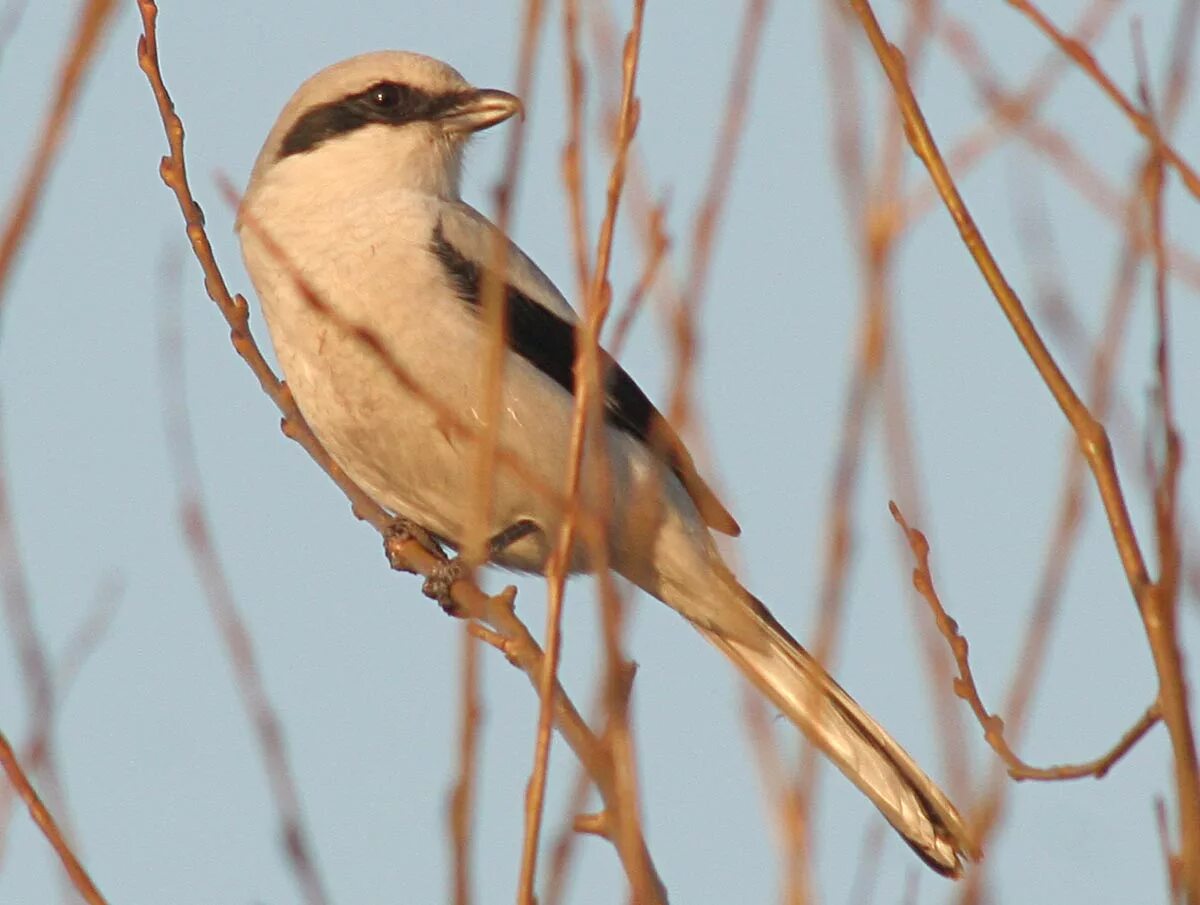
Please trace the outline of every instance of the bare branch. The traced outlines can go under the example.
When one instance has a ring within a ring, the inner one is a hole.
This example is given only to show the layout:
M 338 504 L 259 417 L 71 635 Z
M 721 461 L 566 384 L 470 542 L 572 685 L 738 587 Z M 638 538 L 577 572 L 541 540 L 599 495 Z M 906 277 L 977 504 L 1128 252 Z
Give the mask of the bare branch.
M 963 24 L 951 17 L 942 31 L 949 50 L 975 84 L 980 98 L 989 108 L 992 119 L 946 152 L 948 168 L 960 179 L 981 161 L 999 138 L 1011 133 L 1031 147 L 1072 188 L 1095 209 L 1122 226 L 1126 219 L 1124 196 L 1066 133 L 1036 119 L 1038 94 L 1033 92 L 1033 80 L 1017 91 L 1005 91 L 978 41 L 970 40 Z M 1167 244 L 1172 276 L 1194 288 L 1200 288 L 1200 258 L 1181 244 Z M 926 215 L 938 202 L 937 189 L 930 183 L 924 182 L 909 193 L 902 215 L 907 222 Z M 1084 19 L 1076 32 L 1075 40 L 1088 41 L 1093 31 L 1092 23 Z M 1143 230 L 1138 235 L 1138 252 L 1150 253 L 1149 239 Z
M 1157 332 L 1155 361 L 1163 459 L 1154 491 L 1154 523 L 1160 573 L 1139 604 L 1159 680 L 1159 701 L 1172 743 L 1182 847 L 1182 882 L 1190 901 L 1200 901 L 1200 769 L 1191 718 L 1188 689 L 1177 623 L 1181 564 L 1177 499 L 1182 455 L 1181 442 L 1175 418 L 1170 349 L 1170 318 L 1167 289 L 1167 267 L 1164 240 L 1164 168 L 1171 159 L 1150 94 L 1140 35 L 1135 35 L 1135 56 L 1138 60 L 1140 101 L 1153 152 L 1143 185 L 1153 250 L 1155 313 Z
M 1012 751 L 1004 735 L 1004 722 L 999 716 L 989 712 L 982 701 L 970 667 L 968 642 L 959 632 L 957 624 L 946 611 L 934 586 L 929 561 L 930 548 L 927 539 L 920 531 L 910 526 L 895 503 L 890 503 L 890 511 L 904 533 L 916 562 L 912 577 L 913 585 L 931 607 L 939 630 L 949 646 L 959 671 L 955 684 L 955 693 L 967 702 L 984 732 L 984 738 L 1006 765 L 1010 776 L 1017 780 L 1059 781 L 1089 777 L 1102 778 L 1161 718 L 1157 701 L 1150 707 L 1106 754 L 1086 763 L 1038 767 L 1031 766 Z
M 44 191 L 74 116 L 81 92 L 116 8 L 114 0 L 85 0 L 75 20 L 75 28 L 59 62 L 54 91 L 17 192 L 0 233 L 0 314 L 17 256 L 30 234 L 35 214 L 40 207 Z M 36 626 L 29 587 L 12 514 L 6 469 L 0 462 L 0 569 L 4 614 L 17 654 L 31 727 L 31 761 L 45 779 L 47 798 L 65 822 L 65 801 L 52 748 L 55 694 L 47 655 Z M 10 38 L 25 8 L 16 2 L 6 8 L 0 46 Z
M 30 815 L 58 856 L 74 887 L 89 905 L 106 905 L 106 901 L 74 853 L 54 818 L 34 789 L 6 737 L 0 731 L 0 764 L 12 785 L 26 805 Z
M 746 0 L 739 40 L 721 124 L 704 195 L 693 223 L 691 241 L 692 252 L 685 283 L 676 302 L 673 323 L 676 336 L 676 376 L 668 411 L 672 423 L 681 434 L 689 427 L 689 405 L 697 358 L 696 321 L 707 284 L 713 248 L 741 143 L 754 75 L 761 60 L 759 50 L 769 9 L 769 0 Z
M 4 51 L 15 34 L 29 5 L 29 0 L 7 0 L 3 10 L 0 14 L 0 54 Z
M 482 709 L 479 692 L 480 679 L 479 666 L 478 632 L 483 630 L 479 623 L 469 622 L 464 627 L 460 641 L 462 666 L 460 672 L 462 678 L 459 729 L 459 755 L 456 779 L 452 787 L 448 805 L 450 834 L 453 853 L 453 872 L 452 879 L 455 905 L 467 905 L 471 900 L 472 881 L 470 847 L 476 776 L 478 767 L 478 740 Z
M 287 862 L 306 904 L 324 905 L 328 900 L 300 803 L 300 796 L 287 752 L 282 724 L 272 704 L 257 662 L 253 638 L 240 612 L 228 576 L 218 554 L 199 477 L 187 399 L 179 305 L 177 298 L 174 305 L 163 306 L 160 322 L 159 358 L 160 384 L 163 388 L 163 413 L 171 462 L 175 473 L 179 527 L 203 591 L 210 614 L 226 652 L 245 713 L 255 734 L 259 753 L 277 813 L 281 843 Z M 164 281 L 177 288 L 180 268 L 173 266 L 164 275 Z
M 44 784 L 48 794 L 62 795 L 57 776 L 57 765 L 54 757 L 54 721 L 84 665 L 103 637 L 117 610 L 124 590 L 124 583 L 120 576 L 111 576 L 98 584 L 92 607 L 84 621 L 74 630 L 57 661 L 51 683 L 54 712 L 40 711 L 36 716 L 20 755 L 30 772 L 47 774 Z M 3 784 L 0 788 L 0 863 L 4 855 L 8 829 L 13 810 L 16 789 Z M 65 807 L 50 802 L 51 809 L 58 808 L 60 822 L 65 817 Z
M 1162 141 L 1151 115 L 1139 107 L 1123 93 L 1101 67 L 1087 46 L 1059 30 L 1040 9 L 1028 0 L 1007 0 L 1008 4 L 1023 14 L 1051 41 L 1097 84 L 1129 120 L 1136 130 L 1153 144 L 1161 144 L 1162 158 L 1177 171 L 1188 191 L 1200 201 L 1200 177 L 1193 168 L 1174 148 Z
M 549 748 L 552 685 L 558 665 L 562 607 L 566 578 L 573 558 L 585 455 L 589 448 L 596 463 L 594 478 L 606 486 L 609 481 L 601 444 L 597 443 L 601 396 L 599 337 L 610 308 L 611 292 L 608 277 L 617 214 L 624 183 L 627 154 L 636 129 L 639 107 L 635 92 L 645 0 L 633 0 L 633 21 L 625 43 L 622 94 L 614 157 L 609 178 L 606 211 L 600 228 L 594 269 L 583 259 L 580 281 L 585 287 L 584 324 L 574 364 L 577 390 L 573 415 L 566 481 L 568 508 L 547 571 L 550 597 L 546 620 L 547 660 L 541 684 L 541 705 L 534 766 L 529 785 L 521 892 L 531 898 L 537 844 L 542 819 Z M 611 693 L 607 739 L 616 782 L 616 800 L 606 807 L 610 839 L 623 840 L 625 847 L 636 852 L 641 835 L 636 791 L 629 779 L 633 773 L 626 710 L 627 694 Z M 609 557 L 603 532 L 589 546 L 588 559 L 601 580 L 607 658 L 606 685 L 612 686 L 624 660 L 619 649 L 619 602 L 611 585 L 607 586 Z M 564 177 L 571 195 L 576 247 L 584 247 L 580 136 L 573 132 L 564 153 Z M 573 129 L 582 123 L 581 65 L 577 51 L 576 6 L 569 0 L 564 5 L 564 23 L 567 35 Z M 645 902 L 666 901 L 666 892 L 648 861 L 635 864 L 630 880 L 635 900 Z M 607 490 L 598 495 L 607 500 Z
M 64 52 L 54 84 L 56 88 L 21 184 L 22 188 L 12 206 L 0 239 L 0 311 L 3 304 L 13 263 L 20 248 L 28 236 L 32 220 L 39 207 L 46 183 L 74 115 L 75 107 L 87 75 L 116 9 L 115 0 L 86 0 L 76 21 L 74 37 Z

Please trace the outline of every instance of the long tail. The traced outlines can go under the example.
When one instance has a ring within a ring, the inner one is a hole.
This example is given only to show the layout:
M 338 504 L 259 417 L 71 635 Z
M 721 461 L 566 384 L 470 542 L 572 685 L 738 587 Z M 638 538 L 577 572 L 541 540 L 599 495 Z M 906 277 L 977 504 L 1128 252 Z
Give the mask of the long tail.
M 875 804 L 891 825 L 929 866 L 945 876 L 958 877 L 962 869 L 961 859 L 976 860 L 979 855 L 957 811 L 942 790 L 921 770 L 911 756 L 845 692 L 810 654 L 774 619 L 764 605 L 739 587 L 753 610 L 756 624 L 761 628 L 761 643 L 735 639 L 714 629 L 694 622 L 695 627 L 733 662 L 745 676 L 764 694 Z

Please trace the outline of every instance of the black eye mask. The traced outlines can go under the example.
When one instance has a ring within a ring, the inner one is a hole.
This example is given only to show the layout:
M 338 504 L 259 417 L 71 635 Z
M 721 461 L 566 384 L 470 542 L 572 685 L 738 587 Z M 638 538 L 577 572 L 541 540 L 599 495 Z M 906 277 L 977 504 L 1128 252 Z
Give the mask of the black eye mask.
M 286 135 L 281 145 L 277 160 L 312 150 L 329 139 L 372 124 L 401 125 L 413 122 L 436 120 L 464 100 L 464 94 L 457 92 L 434 94 L 404 83 L 383 80 L 361 92 L 312 108 L 299 118 Z

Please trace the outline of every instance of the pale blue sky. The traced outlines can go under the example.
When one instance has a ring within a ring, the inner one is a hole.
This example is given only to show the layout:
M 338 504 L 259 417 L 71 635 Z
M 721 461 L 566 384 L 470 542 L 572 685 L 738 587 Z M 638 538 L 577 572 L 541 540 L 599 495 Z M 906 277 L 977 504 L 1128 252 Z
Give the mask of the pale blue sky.
M 132 905 L 296 902 L 253 740 L 181 539 L 163 431 L 156 355 L 164 253 L 182 253 L 181 217 L 155 171 L 165 143 L 149 90 L 135 63 L 138 16 L 126 2 L 94 75 L 3 310 L 0 369 L 4 456 L 39 628 L 55 652 L 89 611 L 98 582 L 117 571 L 126 583 L 121 610 L 72 691 L 59 720 L 59 747 L 81 854 L 109 900 Z M 200 467 L 220 550 L 281 718 L 323 875 L 334 902 L 439 902 L 449 895 L 444 805 L 456 754 L 458 628 L 420 595 L 417 581 L 387 571 L 374 533 L 351 517 L 342 497 L 277 429 L 277 416 L 233 351 L 189 257 L 184 267 L 185 360 Z M 851 235 L 838 197 L 817 3 L 772 8 L 744 143 L 714 261 L 703 326 L 700 395 L 718 479 L 745 532 L 735 548 L 746 583 L 804 638 L 813 622 L 823 549 L 826 500 L 860 289 Z M 975 671 L 989 705 L 1000 706 L 1041 568 L 1066 447 L 1062 420 L 939 209 L 905 239 L 895 281 L 935 573 L 945 601 L 972 642 Z M 234 289 L 249 292 L 216 174 L 243 185 L 258 147 L 287 96 L 312 71 L 346 56 L 391 46 L 443 57 L 479 86 L 514 87 L 516 2 L 163 4 L 160 39 L 165 75 L 188 131 L 191 172 L 220 261 Z M 629 652 L 640 665 L 634 701 L 649 845 L 675 902 L 772 901 L 780 872 L 731 669 L 666 608 L 639 598 Z M 1103 782 L 1015 786 L 1005 827 L 987 853 L 998 901 L 1077 903 L 1159 900 L 1163 879 L 1152 800 L 1170 790 L 1169 745 L 1160 727 Z M 1091 758 L 1109 746 L 1154 697 L 1154 679 L 1141 628 L 1110 541 L 1089 495 L 1089 519 L 1023 752 L 1036 764 Z M 640 84 L 643 112 L 639 141 L 655 191 L 668 193 L 677 262 L 686 260 L 689 222 L 704 186 L 738 26 L 741 5 L 649 2 Z M 863 461 L 846 629 L 835 670 L 844 685 L 936 775 L 943 773 L 906 597 L 908 558 L 899 556 L 884 458 L 876 441 Z M 1013 285 L 1032 299 L 1032 275 L 1017 238 L 1023 202 L 1044 193 L 1070 299 L 1090 330 L 1100 323 L 1121 235 L 1017 145 L 1006 146 L 961 185 Z M 512 901 L 537 703 L 523 676 L 486 650 L 483 757 L 476 840 L 478 902 Z M 513 234 L 569 296 L 573 286 L 558 160 L 565 130 L 559 10 L 552 5 L 531 114 Z M 31 8 L 0 58 L 0 191 L 12 196 L 75 4 Z M 1143 144 L 1089 82 L 1070 74 L 1044 114 L 1123 187 Z M 831 902 L 846 901 L 873 810 L 841 777 L 827 772 L 816 828 L 819 888 Z M 35 905 L 57 897 L 56 867 L 24 813 L 16 814 L 0 866 L 0 902 Z M 1046 53 L 1045 41 L 1005 3 L 961 9 L 1013 85 Z M 950 143 L 977 122 L 979 105 L 961 71 L 939 50 L 924 71 L 919 92 L 937 137 Z M 1162 63 L 1172 34 L 1171 3 L 1130 0 L 1097 50 L 1106 68 L 1132 94 L 1130 22 L 1139 16 L 1151 60 Z M 1172 282 L 1179 416 L 1187 440 L 1200 424 L 1193 355 L 1200 337 L 1197 289 Z M 564 680 L 585 703 L 598 644 L 590 584 L 576 582 L 568 599 Z M 1121 391 L 1141 422 L 1153 383 L 1149 278 L 1144 272 L 1121 370 Z M 953 892 L 887 833 L 877 864 L 880 901 L 898 901 L 914 876 L 920 902 L 946 901 Z M 658 316 L 642 317 L 623 362 L 653 397 L 665 401 L 670 359 Z M 608 844 L 583 838 L 570 901 L 617 902 L 624 882 Z M 468 165 L 467 196 L 487 211 L 505 140 L 503 128 L 478 140 Z M 0 648 L 0 727 L 18 741 L 27 720 L 11 647 Z M 568 749 L 554 747 L 548 827 L 556 831 L 575 769 Z M 1200 235 L 1196 202 L 1171 185 L 1170 224 L 1176 242 Z M 624 299 L 641 263 L 625 231 L 612 270 L 617 299 Z M 519 612 L 540 631 L 545 598 L 541 581 L 520 580 Z M 1189 110 L 1175 145 L 1198 161 L 1200 118 Z M 1133 488 L 1138 462 L 1121 456 L 1139 526 L 1148 526 L 1145 495 Z M 605 168 L 595 157 L 587 187 L 593 216 L 601 209 Z M 993 759 L 972 727 L 970 757 L 979 774 Z M 1192 651 L 1200 642 L 1194 600 L 1181 622 Z M 1066 26 L 1083 4 L 1058 1 L 1045 8 Z M 1200 485 L 1189 462 L 1184 501 L 1200 506 Z M 878 77 L 870 68 L 871 111 L 878 111 Z M 895 27 L 895 4 L 880 3 L 886 25 Z

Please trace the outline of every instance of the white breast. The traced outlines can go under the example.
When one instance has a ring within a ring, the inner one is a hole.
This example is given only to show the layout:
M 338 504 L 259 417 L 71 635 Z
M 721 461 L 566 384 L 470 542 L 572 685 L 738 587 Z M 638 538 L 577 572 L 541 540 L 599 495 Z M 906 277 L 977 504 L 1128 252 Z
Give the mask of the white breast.
M 428 243 L 446 201 L 396 189 L 354 199 L 331 190 L 298 192 L 285 180 L 267 180 L 245 199 L 241 227 L 243 249 L 284 373 L 305 417 L 339 464 L 384 507 L 409 517 L 452 542 L 464 535 L 476 462 L 475 444 L 457 428 L 477 429 L 487 342 L 478 316 L 455 295 Z M 500 442 L 518 468 L 497 467 L 489 535 L 525 517 L 538 521 L 546 533 L 514 547 L 504 564 L 539 571 L 559 533 L 574 397 L 515 354 L 507 362 L 502 391 Z M 614 513 L 609 537 L 615 566 L 641 585 L 656 586 L 662 570 L 700 577 L 711 548 L 709 537 L 677 479 L 633 437 L 606 429 L 610 480 L 602 483 L 591 462 L 585 470 L 585 499 L 593 510 Z M 344 325 L 361 327 L 379 342 L 402 379 L 374 351 Z M 322 314 L 304 295 L 309 289 L 334 315 Z M 416 395 L 403 385 L 406 378 L 419 384 Z

